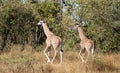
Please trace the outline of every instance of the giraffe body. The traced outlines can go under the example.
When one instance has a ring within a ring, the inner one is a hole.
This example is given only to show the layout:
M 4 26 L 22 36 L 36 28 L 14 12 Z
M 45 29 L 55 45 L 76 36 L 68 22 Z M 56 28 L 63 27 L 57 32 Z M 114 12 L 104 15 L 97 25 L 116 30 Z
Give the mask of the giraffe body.
M 79 55 L 82 61 L 82 62 L 86 62 L 90 54 L 91 56 L 94 52 L 94 42 L 90 39 L 89 39 L 85 36 L 82 28 L 77 25 L 76 27 L 78 30 L 79 35 L 81 40 L 80 45 L 81 49 L 80 50 Z M 84 54 L 86 53 L 82 51 L 85 50 L 87 52 L 87 56 L 85 60 Z
M 47 24 L 42 21 L 41 21 L 36 25 L 42 25 L 43 27 L 44 32 L 47 38 L 46 41 L 46 47 L 44 51 L 44 53 L 48 60 L 47 61 L 48 64 L 50 62 L 52 64 L 55 58 L 57 53 L 59 52 L 60 54 L 60 63 L 62 63 L 62 51 L 63 53 L 62 46 L 62 42 L 61 38 L 53 34 L 49 29 L 47 25 Z M 53 57 L 51 61 L 49 57 L 50 47 L 53 46 L 55 52 Z M 47 53 L 48 53 L 48 54 L 47 55 Z

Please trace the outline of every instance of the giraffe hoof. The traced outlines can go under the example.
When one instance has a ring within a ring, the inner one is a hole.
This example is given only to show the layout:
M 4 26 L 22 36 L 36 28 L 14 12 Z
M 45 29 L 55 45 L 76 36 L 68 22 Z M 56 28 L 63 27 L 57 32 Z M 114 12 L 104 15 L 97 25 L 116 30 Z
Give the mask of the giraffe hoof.
M 53 64 L 53 61 L 49 62 L 52 64 Z
M 83 63 L 85 63 L 85 60 L 82 60 Z
M 49 61 L 48 59 L 47 64 L 50 63 L 50 59 Z
M 49 63 L 51 61 L 46 61 Z
M 83 60 L 83 63 L 86 63 L 87 61 L 88 60 Z

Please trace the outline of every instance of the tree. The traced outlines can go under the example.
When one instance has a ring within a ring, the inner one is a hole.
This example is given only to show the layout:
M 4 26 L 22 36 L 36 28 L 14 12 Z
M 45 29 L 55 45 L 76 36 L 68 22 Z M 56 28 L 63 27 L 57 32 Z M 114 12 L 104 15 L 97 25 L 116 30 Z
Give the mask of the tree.
M 120 2 L 112 0 L 103 1 L 105 0 L 91 0 L 93 1 L 89 0 L 85 1 L 80 0 L 79 3 L 80 7 L 78 12 L 77 13 L 80 19 L 79 21 L 86 22 L 84 21 L 88 22 L 86 24 L 87 28 L 86 29 L 87 34 L 86 34 L 87 36 L 92 38 L 92 40 L 93 38 L 97 46 L 95 47 L 99 49 L 98 50 L 102 52 L 113 51 L 113 50 L 115 51 L 120 50 L 119 47 L 120 47 L 118 41 L 120 40 L 118 36 L 120 34 L 118 33 L 114 30 L 114 29 L 118 28 L 117 24 L 113 22 L 117 20 L 114 17 L 117 15 L 114 12 L 113 7 L 118 8 L 120 6 L 120 5 L 117 5 L 118 7 L 115 7 L 116 4 Z M 82 25 L 82 23 L 79 24 Z M 119 10 L 117 11 L 119 12 Z M 117 14 L 119 15 L 119 13 Z

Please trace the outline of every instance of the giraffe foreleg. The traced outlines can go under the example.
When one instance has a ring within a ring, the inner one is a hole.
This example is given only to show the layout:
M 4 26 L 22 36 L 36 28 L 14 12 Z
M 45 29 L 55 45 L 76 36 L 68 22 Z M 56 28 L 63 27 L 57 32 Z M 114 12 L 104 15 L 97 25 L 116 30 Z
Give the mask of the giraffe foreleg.
M 44 49 L 44 53 L 47 58 L 47 63 L 51 62 L 50 61 L 50 59 L 46 52 L 49 48 L 49 46 L 46 46 L 45 51 Z
M 79 53 L 80 59 L 81 57 L 82 62 L 85 62 L 84 57 L 83 59 L 82 50 L 84 49 L 81 49 Z

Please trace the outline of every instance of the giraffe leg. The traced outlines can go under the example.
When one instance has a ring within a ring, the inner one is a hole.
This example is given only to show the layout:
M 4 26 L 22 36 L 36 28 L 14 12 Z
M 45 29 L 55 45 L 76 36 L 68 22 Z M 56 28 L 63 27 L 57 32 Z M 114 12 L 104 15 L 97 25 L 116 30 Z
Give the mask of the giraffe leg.
M 82 62 L 85 62 L 84 58 L 85 54 L 85 47 L 83 43 L 84 42 L 80 42 L 80 46 L 81 48 L 79 53 L 80 59 L 81 57 Z
M 61 50 L 60 52 L 60 65 L 62 62 L 62 56 L 63 52 Z
M 86 62 L 87 60 L 89 57 L 89 55 L 92 59 L 93 58 L 92 55 L 94 52 L 94 45 L 91 44 L 89 48 L 89 45 L 87 48 L 86 46 L 87 53 Z
M 44 49 L 44 53 L 47 58 L 47 63 L 50 62 L 50 59 L 46 52 L 49 48 L 49 46 L 46 46 L 45 51 Z
M 52 61 L 51 59 L 51 64 L 52 64 L 55 58 L 58 51 L 57 50 L 53 50 L 55 51 Z
M 84 49 L 81 49 L 79 53 L 80 59 L 81 57 L 82 62 L 86 62 L 85 61 L 82 55 L 82 50 Z
M 90 52 L 87 51 L 87 56 L 85 60 L 86 63 L 89 57 L 90 53 Z
M 85 59 L 86 63 L 89 57 L 92 53 L 92 45 L 88 46 L 86 46 L 87 56 L 86 57 L 86 61 Z
M 63 63 L 62 62 L 62 53 L 63 55 L 62 45 L 60 44 L 59 48 L 60 52 L 59 50 L 60 58 L 60 63 L 59 64 Z

